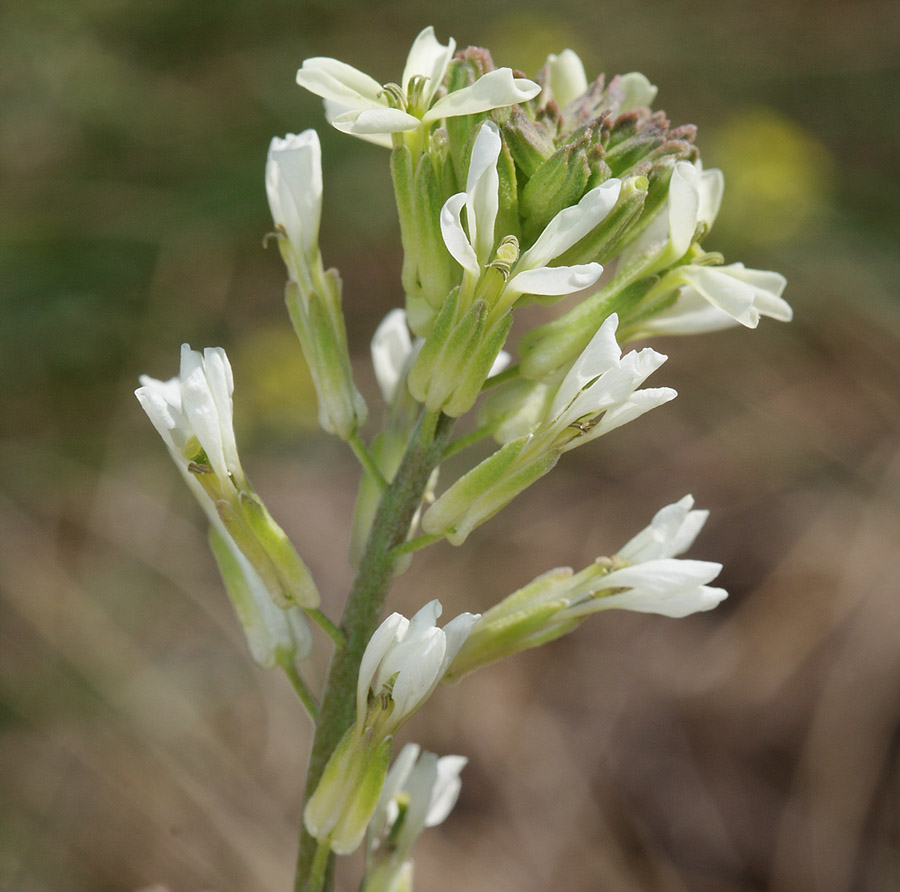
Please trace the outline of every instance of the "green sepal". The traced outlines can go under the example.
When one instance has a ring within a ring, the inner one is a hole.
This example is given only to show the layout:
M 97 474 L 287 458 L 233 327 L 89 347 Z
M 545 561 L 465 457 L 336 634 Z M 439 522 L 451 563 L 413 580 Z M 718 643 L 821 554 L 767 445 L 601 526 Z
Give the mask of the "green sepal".
M 318 421 L 323 429 L 346 440 L 364 423 L 367 415 L 366 403 L 353 382 L 343 316 L 340 309 L 340 280 L 336 270 L 330 270 L 321 276 L 325 299 L 318 292 L 302 293 L 296 282 L 288 281 L 285 291 L 285 302 L 295 331 L 301 344 L 317 393 L 319 405 Z
M 322 844 L 328 844 L 336 854 L 349 854 L 359 846 L 379 800 L 392 754 L 392 740 L 390 736 L 379 739 L 369 727 L 362 732 L 354 724 L 345 733 L 329 758 L 316 789 L 307 803 L 304 813 L 304 823 L 308 832 Z
M 426 512 L 422 520 L 423 531 L 433 535 L 444 535 L 453 545 L 460 545 L 477 526 L 491 518 L 521 492 L 550 470 L 558 460 L 558 453 L 543 454 L 517 468 L 516 461 L 531 438 L 527 435 L 510 441 L 454 483 Z
M 473 354 L 460 365 L 456 388 L 441 410 L 450 417 L 459 417 L 471 408 L 479 396 L 492 367 L 506 340 L 512 325 L 512 314 L 508 313 L 503 318 L 493 325 L 481 339 Z
M 282 610 L 271 602 L 267 593 L 261 595 L 265 603 L 260 602 L 260 596 L 255 593 L 235 553 L 215 527 L 211 526 L 209 530 L 209 543 L 230 601 L 246 637 L 248 647 L 255 662 L 262 668 L 273 669 L 282 658 L 303 659 L 308 655 L 312 645 L 311 633 L 298 608 Z
M 418 401 L 424 403 L 428 392 L 429 383 L 434 373 L 435 365 L 454 326 L 459 298 L 459 288 L 455 288 L 446 298 L 433 322 L 430 330 L 413 364 L 408 377 L 408 385 L 411 395 Z
M 546 160 L 524 186 L 519 201 L 519 211 L 522 218 L 523 249 L 529 248 L 556 214 L 564 208 L 577 204 L 583 195 L 591 172 L 587 157 L 590 146 L 589 133 L 585 132 L 573 142 L 560 147 L 551 157 Z
M 603 289 L 580 303 L 567 313 L 557 319 L 533 329 L 522 338 L 518 347 L 521 359 L 520 372 L 525 379 L 540 380 L 576 359 L 608 316 L 615 312 L 623 314 L 630 313 L 658 281 L 658 277 L 649 276 L 620 288 L 615 279 Z
M 414 194 L 416 223 L 415 240 L 415 273 L 417 288 L 433 308 L 438 308 L 459 280 L 458 268 L 446 248 L 440 228 L 440 212 L 448 196 L 443 194 L 431 155 L 423 154 L 419 160 L 414 178 Z
M 241 492 L 239 496 L 239 506 L 245 521 L 273 563 L 290 601 L 306 609 L 315 609 L 319 607 L 321 599 L 310 572 L 282 528 L 276 523 L 262 503 L 253 495 L 247 492 Z
M 568 606 L 568 602 L 563 598 L 529 605 L 513 612 L 507 612 L 495 620 L 489 620 L 486 615 L 475 626 L 444 676 L 444 681 L 452 682 L 469 672 L 514 654 L 531 646 L 524 643 L 540 633 L 553 617 Z M 504 600 L 498 607 L 506 605 Z
M 467 370 L 468 363 L 474 358 L 484 330 L 488 314 L 488 306 L 484 300 L 476 300 L 446 338 L 427 385 L 427 393 L 425 399 L 426 410 L 430 412 L 442 411 L 445 404 L 449 401 Z
M 510 107 L 507 113 L 503 116 L 502 129 L 504 140 L 518 169 L 522 175 L 521 179 L 523 184 L 533 176 L 541 166 L 554 152 L 556 147 L 544 124 L 533 121 L 519 104 Z
M 418 288 L 417 271 L 417 224 L 412 153 L 406 145 L 395 145 L 391 154 L 391 172 L 399 220 L 403 258 L 401 280 L 404 291 L 407 295 L 421 296 Z

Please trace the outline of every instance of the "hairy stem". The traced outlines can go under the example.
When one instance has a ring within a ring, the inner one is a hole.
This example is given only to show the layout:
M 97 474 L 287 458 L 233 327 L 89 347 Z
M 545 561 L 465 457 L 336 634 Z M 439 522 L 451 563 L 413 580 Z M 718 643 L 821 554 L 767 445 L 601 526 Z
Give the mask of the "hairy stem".
M 439 413 L 423 413 L 412 435 L 399 469 L 382 497 L 354 582 L 350 590 L 340 626 L 346 643 L 335 651 L 329 669 L 306 778 L 305 802 L 315 790 L 330 755 L 355 717 L 355 699 L 359 667 L 364 650 L 377 625 L 392 578 L 397 555 L 393 550 L 406 540 L 412 518 L 420 502 L 430 475 L 439 462 L 450 435 L 454 420 Z M 295 887 L 296 892 L 311 892 L 310 879 L 318 843 L 301 826 L 301 831 Z

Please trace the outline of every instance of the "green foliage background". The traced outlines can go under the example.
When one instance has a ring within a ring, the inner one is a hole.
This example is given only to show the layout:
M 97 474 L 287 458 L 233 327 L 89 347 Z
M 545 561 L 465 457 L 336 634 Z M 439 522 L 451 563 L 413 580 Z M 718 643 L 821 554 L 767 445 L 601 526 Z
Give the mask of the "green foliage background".
M 341 270 L 357 373 L 375 406 L 365 351 L 376 322 L 399 299 L 399 243 L 384 152 L 326 129 L 318 101 L 292 83 L 303 58 L 334 55 L 385 81 L 398 78 L 410 42 L 422 26 L 492 50 L 496 62 L 534 73 L 550 50 L 577 49 L 589 72 L 643 70 L 660 88 L 658 103 L 675 123 L 696 122 L 705 163 L 726 171 L 725 206 L 708 245 L 750 265 L 785 272 L 796 323 L 658 345 L 672 357 L 654 382 L 680 390 L 673 405 L 577 455 L 458 551 L 443 546 L 419 558 L 399 584 L 394 606 L 406 609 L 438 595 L 448 614 L 485 607 L 552 564 L 582 564 L 622 543 L 662 505 L 690 491 L 714 514 L 694 553 L 723 561 L 731 601 L 716 613 L 682 622 L 607 615 L 537 655 L 526 655 L 447 690 L 408 730 L 427 747 L 471 756 L 457 816 L 422 841 L 417 889 L 817 890 L 899 890 L 898 772 L 900 415 L 900 258 L 900 8 L 894 2 L 531 2 L 391 3 L 163 0 L 37 0 L 0 6 L 0 649 L 0 887 L 18 892 L 128 890 L 163 882 L 175 892 L 288 889 L 307 732 L 284 683 L 251 667 L 206 553 L 201 521 L 131 393 L 138 374 L 173 375 L 180 343 L 225 345 L 235 364 L 238 433 L 245 465 L 276 516 L 293 535 L 336 613 L 349 576 L 344 557 L 355 470 L 342 449 L 316 432 L 314 396 L 281 303 L 283 272 L 277 253 L 261 247 L 269 225 L 262 172 L 269 137 L 317 126 L 325 152 L 324 258 Z M 326 649 L 320 641 L 312 673 L 322 675 Z

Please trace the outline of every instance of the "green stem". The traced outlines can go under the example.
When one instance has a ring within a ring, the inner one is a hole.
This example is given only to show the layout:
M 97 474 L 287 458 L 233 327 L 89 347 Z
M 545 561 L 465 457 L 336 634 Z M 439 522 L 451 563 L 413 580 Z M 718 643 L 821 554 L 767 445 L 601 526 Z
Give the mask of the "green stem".
M 364 469 L 378 486 L 379 492 L 383 494 L 387 489 L 389 485 L 365 444 L 357 432 L 355 431 L 347 441 L 355 455 Z
M 322 628 L 335 644 L 339 648 L 344 646 L 346 642 L 345 636 L 337 626 L 320 610 L 316 609 L 307 609 L 305 612 L 314 622 Z
M 285 656 L 279 658 L 278 662 L 294 689 L 314 725 L 318 722 L 320 709 L 318 704 L 299 672 L 291 656 Z
M 488 390 L 506 381 L 518 376 L 520 371 L 520 364 L 515 364 L 492 376 L 487 379 L 482 387 L 482 391 Z
M 394 549 L 405 541 L 414 513 L 420 502 L 431 473 L 440 461 L 455 420 L 439 413 L 423 413 L 412 435 L 398 471 L 382 497 L 342 616 L 341 629 L 346 638 L 346 645 L 334 652 L 326 681 L 319 720 L 313 742 L 306 780 L 305 801 L 314 792 L 330 755 L 355 717 L 355 699 L 359 668 L 364 650 L 376 627 L 393 574 L 396 558 Z M 312 892 L 311 875 L 318 842 L 301 827 L 295 892 Z
M 318 844 L 314 855 L 310 875 L 310 880 L 309 884 L 310 892 L 322 892 L 325 887 L 330 860 L 330 846 L 326 843 Z
M 436 542 L 444 537 L 439 534 L 424 534 L 399 545 L 392 549 L 390 553 L 390 557 L 395 560 L 404 555 L 411 554 Z
M 466 435 L 448 444 L 444 451 L 443 458 L 445 459 L 467 448 L 477 442 L 492 434 L 497 425 L 492 423 L 480 427 Z

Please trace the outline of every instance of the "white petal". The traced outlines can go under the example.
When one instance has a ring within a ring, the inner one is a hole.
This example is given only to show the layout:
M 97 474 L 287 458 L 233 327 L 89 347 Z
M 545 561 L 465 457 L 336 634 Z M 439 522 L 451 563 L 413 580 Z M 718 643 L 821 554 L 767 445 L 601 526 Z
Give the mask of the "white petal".
M 548 85 L 553 98 L 561 109 L 586 92 L 588 88 L 588 83 L 583 64 L 578 55 L 572 49 L 565 49 L 559 55 L 549 54 L 547 61 L 549 76 Z
M 230 472 L 234 474 L 240 471 L 240 465 L 234 433 L 233 422 L 233 373 L 227 356 L 223 348 L 204 348 L 203 361 L 204 372 L 211 397 L 216 408 L 226 464 Z
M 722 330 L 738 325 L 737 320 L 716 306 L 711 304 L 691 287 L 682 288 L 680 295 L 672 306 L 640 324 L 641 335 L 682 335 L 703 333 Z
M 373 634 L 366 647 L 361 661 L 358 680 L 357 699 L 357 719 L 360 720 L 365 715 L 368 692 L 374 680 L 380 664 L 385 655 L 396 642 L 402 639 L 408 629 L 409 621 L 399 613 L 392 613 L 379 626 Z
M 614 571 L 602 579 L 603 587 L 616 588 L 623 587 L 642 590 L 657 597 L 671 595 L 702 585 L 706 585 L 718 576 L 722 569 L 721 563 L 674 558 L 661 558 L 640 563 Z
M 338 118 L 355 110 L 343 104 L 327 99 L 323 101 L 326 119 L 331 125 Z M 390 149 L 394 145 L 390 134 L 382 133 L 352 133 L 360 139 Z M 347 120 L 352 120 L 348 116 Z
M 689 248 L 695 232 L 699 216 L 700 202 L 699 183 L 700 175 L 696 168 L 688 162 L 681 161 L 676 163 L 670 182 L 668 200 L 669 245 L 666 254 L 673 261 L 682 257 Z
M 727 592 L 722 588 L 706 586 L 699 586 L 670 597 L 655 597 L 645 592 L 631 591 L 598 599 L 592 603 L 599 609 L 626 609 L 637 612 L 657 614 L 673 618 L 682 618 L 691 614 L 712 609 L 727 598 Z
M 414 130 L 421 126 L 421 120 L 399 109 L 389 108 L 372 108 L 374 109 L 352 110 L 339 115 L 333 118 L 330 123 L 341 132 L 362 136 L 380 135 Z
M 412 349 L 412 344 L 404 309 L 397 308 L 388 313 L 377 328 L 372 340 L 371 349 L 374 372 L 385 402 L 390 403 L 393 399 L 396 388 Z
M 269 203 L 274 222 L 283 226 L 289 239 L 296 250 L 308 255 L 316 250 L 318 237 L 322 198 L 321 148 L 315 130 L 308 130 L 298 135 L 289 134 L 283 139 L 277 137 L 272 139 L 268 153 L 266 168 L 266 186 Z
M 598 225 L 614 207 L 621 189 L 621 180 L 612 178 L 586 193 L 576 205 L 564 209 L 555 215 L 531 248 L 520 257 L 517 268 L 525 269 L 545 266 L 554 258 L 565 252 Z
M 619 317 L 613 312 L 602 324 L 561 382 L 548 414 L 549 418 L 556 418 L 568 407 L 587 384 L 608 369 L 613 368 L 618 364 L 621 352 L 615 336 Z
M 618 551 L 618 555 L 630 564 L 661 558 L 671 558 L 683 553 L 690 547 L 706 521 L 709 512 L 704 510 L 692 510 L 694 502 L 692 495 L 686 495 L 677 502 L 666 506 L 657 511 L 649 525 L 635 536 Z
M 351 108 L 371 108 L 387 105 L 382 97 L 384 87 L 375 80 L 352 66 L 335 59 L 326 57 L 315 57 L 304 61 L 296 76 L 297 83 L 318 96 L 338 102 Z
M 425 109 L 431 104 L 431 100 L 442 81 L 456 46 L 455 40 L 451 37 L 446 46 L 439 43 L 435 37 L 433 26 L 428 26 L 420 32 L 414 41 L 407 58 L 401 82 L 403 91 L 407 93 L 410 80 L 417 75 L 427 77 L 427 83 L 423 97 Z
M 466 200 L 466 193 L 457 193 L 449 198 L 441 209 L 440 222 L 442 236 L 449 253 L 468 273 L 477 278 L 480 272 L 477 256 L 469 241 L 468 236 L 461 222 L 461 212 Z
M 569 266 L 547 267 L 525 270 L 512 276 L 506 285 L 506 291 L 522 294 L 547 295 L 547 296 L 571 294 L 591 286 L 599 279 L 603 271 L 603 267 L 596 263 Z
M 501 350 L 494 361 L 488 374 L 488 378 L 498 374 L 508 367 L 512 358 L 510 354 L 505 350 Z
M 447 669 L 464 643 L 472 629 L 480 618 L 480 614 L 473 614 L 466 612 L 457 616 L 444 627 L 443 631 L 446 637 L 446 651 L 442 673 Z
M 759 321 L 759 314 L 754 305 L 755 292 L 752 286 L 732 275 L 723 267 L 691 266 L 680 267 L 677 272 L 684 281 L 708 301 L 721 309 L 746 327 L 756 327 Z
M 460 773 L 469 760 L 465 757 L 458 755 L 450 755 L 439 758 L 437 765 L 437 778 L 433 786 L 427 814 L 425 820 L 425 827 L 433 827 L 443 822 L 452 810 L 457 800 L 461 788 Z
M 662 405 L 676 397 L 677 393 L 674 389 L 666 387 L 659 388 L 646 388 L 635 392 L 623 403 L 605 412 L 599 423 L 589 432 L 584 436 L 572 441 L 568 448 L 588 442 L 636 419 L 647 412 Z
M 496 165 L 502 146 L 502 142 L 497 125 L 487 120 L 480 128 L 472 148 L 466 187 L 466 205 L 469 240 L 475 251 L 479 263 L 482 267 L 489 262 L 494 249 L 494 228 L 499 205 L 499 176 Z
M 514 78 L 510 68 L 502 68 L 488 72 L 470 86 L 450 93 L 438 100 L 424 116 L 423 120 L 427 123 L 446 117 L 475 114 L 529 100 L 540 92 L 540 85 L 523 78 Z
M 709 169 L 702 172 L 698 187 L 699 191 L 698 221 L 704 223 L 708 228 L 712 226 L 718 214 L 721 204 L 724 188 L 724 177 L 720 169 Z
M 391 694 L 394 704 L 393 721 L 400 720 L 413 712 L 433 690 L 440 678 L 446 650 L 446 637 L 441 629 L 431 626 L 420 635 L 408 637 L 393 648 L 386 656 L 378 675 L 386 680 L 396 675 Z
M 141 376 L 142 386 L 135 390 L 135 394 L 148 417 L 168 447 L 179 454 L 186 440 L 184 419 L 180 412 L 180 387 L 176 378 L 168 382 L 158 381 L 147 376 Z M 177 405 L 167 398 L 167 394 L 171 389 L 173 382 L 177 389 Z

